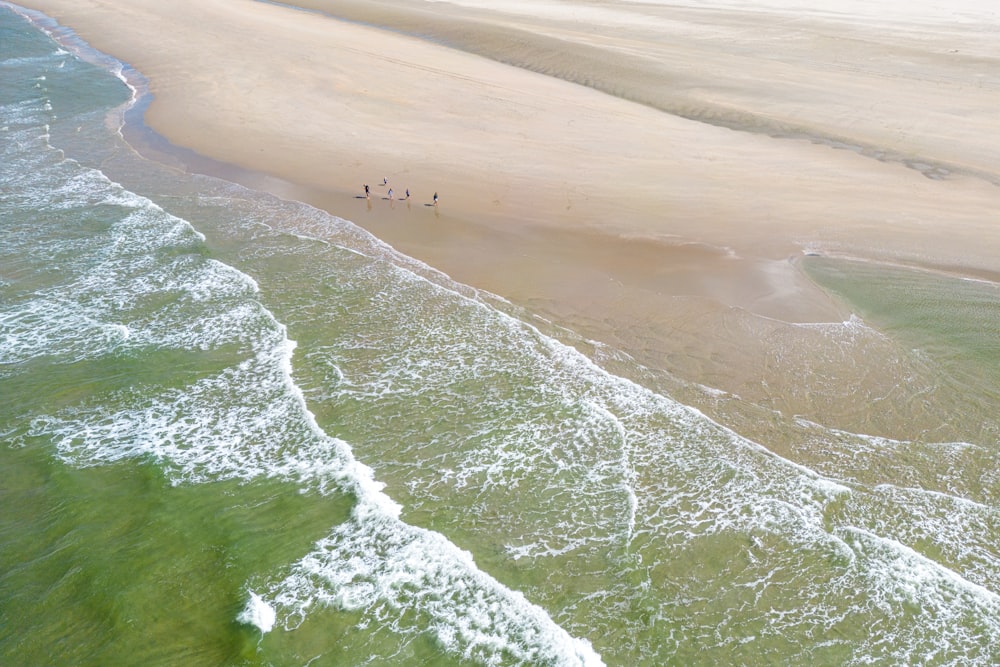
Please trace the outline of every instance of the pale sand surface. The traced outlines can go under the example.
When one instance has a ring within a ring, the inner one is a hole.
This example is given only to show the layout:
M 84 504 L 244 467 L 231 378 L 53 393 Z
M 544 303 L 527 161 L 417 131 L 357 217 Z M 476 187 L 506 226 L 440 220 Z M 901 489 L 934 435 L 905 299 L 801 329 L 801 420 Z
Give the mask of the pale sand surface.
M 155 96 L 145 122 L 171 141 L 221 161 L 281 178 L 258 183 L 281 194 L 302 199 L 363 225 L 401 250 L 471 285 L 487 289 L 674 372 L 751 398 L 768 372 L 783 394 L 781 408 L 808 414 L 817 407 L 796 403 L 801 360 L 776 365 L 761 336 L 800 337 L 786 352 L 809 357 L 810 334 L 780 322 L 842 321 L 848 312 L 804 279 L 795 259 L 812 251 L 931 266 L 976 276 L 1000 276 L 1000 20 L 957 23 L 907 22 L 905 8 L 878 23 L 777 8 L 774 13 L 678 6 L 530 2 L 298 2 L 331 15 L 248 0 L 129 0 L 32 0 L 23 4 L 54 16 L 97 48 L 128 62 L 149 78 Z M 866 373 L 861 358 L 838 369 L 846 386 Z M 411 202 L 384 201 L 383 176 L 399 196 L 409 187 Z M 365 182 L 373 186 L 372 202 L 356 198 Z M 438 209 L 426 206 L 435 190 L 442 196 Z

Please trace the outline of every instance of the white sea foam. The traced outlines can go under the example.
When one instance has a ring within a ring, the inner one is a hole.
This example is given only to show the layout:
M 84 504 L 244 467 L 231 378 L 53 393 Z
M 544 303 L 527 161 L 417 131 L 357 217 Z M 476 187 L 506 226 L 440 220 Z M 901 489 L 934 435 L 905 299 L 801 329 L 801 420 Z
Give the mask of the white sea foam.
M 288 375 L 292 344 L 285 344 L 219 376 L 142 403 L 112 415 L 96 405 L 93 413 L 68 412 L 64 419 L 36 420 L 35 433 L 55 436 L 60 452 L 78 464 L 106 463 L 127 458 L 151 456 L 179 473 L 181 480 L 194 481 L 232 477 L 278 476 L 318 486 L 335 480 L 354 489 L 359 499 L 352 518 L 295 567 L 297 573 L 268 593 L 285 617 L 304 611 L 317 601 L 351 609 L 377 605 L 403 613 L 407 608 L 424 617 L 445 647 L 491 663 L 493 651 L 520 652 L 526 655 L 581 655 L 580 661 L 558 659 L 557 664 L 595 664 L 596 656 L 584 643 L 569 637 L 538 608 L 477 570 L 469 555 L 457 549 L 437 534 L 410 527 L 398 520 L 399 506 L 386 496 L 368 468 L 353 459 L 347 446 L 320 433 Z M 249 411 L 215 395 L 237 386 L 252 394 L 235 402 L 249 404 Z M 399 632 L 423 631 L 400 625 Z
M 126 215 L 106 233 L 84 241 L 70 240 L 64 243 L 33 244 L 32 253 L 39 258 L 50 252 L 53 263 L 71 262 L 60 267 L 69 275 L 72 264 L 91 261 L 86 250 L 103 255 L 103 262 L 88 267 L 73 280 L 40 292 L 31 300 L 0 310 L 0 321 L 5 325 L 0 343 L 0 357 L 11 364 L 41 355 L 66 354 L 77 360 L 103 354 L 126 342 L 135 348 L 156 343 L 162 346 L 210 349 L 229 341 L 245 329 L 231 325 L 253 316 L 246 300 L 257 289 L 254 281 L 220 263 L 182 255 L 168 262 L 158 262 L 150 252 L 156 248 L 181 248 L 198 243 L 204 238 L 186 223 L 163 213 L 160 209 L 106 182 L 101 176 L 72 178 L 68 188 L 58 189 L 48 207 L 27 196 L 25 206 L 36 206 L 39 211 L 92 206 L 119 206 Z M 215 312 L 203 312 L 193 326 L 185 326 L 186 315 L 167 310 L 139 316 L 143 303 L 158 295 L 184 301 L 213 303 Z
M 255 626 L 264 634 L 268 633 L 273 629 L 276 619 L 276 615 L 275 611 L 261 596 L 250 590 L 250 596 L 246 606 L 237 618 L 239 622 Z
M 657 552 L 649 544 L 686 546 L 709 537 L 737 533 L 778 535 L 802 548 L 828 550 L 851 568 L 855 557 L 840 535 L 827 532 L 825 513 L 831 501 L 859 492 L 775 455 L 665 397 L 606 373 L 575 350 L 547 338 L 520 321 L 414 276 L 390 280 L 381 275 L 380 308 L 391 309 L 396 301 L 410 309 L 412 332 L 400 331 L 398 355 L 384 339 L 372 377 L 351 377 L 345 388 L 375 400 L 408 399 L 466 381 L 487 381 L 497 372 L 526 379 L 544 403 L 512 418 L 499 411 L 504 395 L 474 394 L 487 421 L 473 436 L 480 446 L 455 452 L 447 466 L 430 467 L 412 489 L 444 484 L 468 488 L 482 497 L 510 486 L 553 489 L 544 472 L 567 476 L 554 509 L 566 519 L 525 526 L 523 541 L 508 543 L 510 555 L 541 559 L 568 558 L 635 542 L 638 557 L 655 564 Z M 270 584 L 264 594 L 279 626 L 292 629 L 317 603 L 362 612 L 366 622 L 386 624 L 404 637 L 429 631 L 448 650 L 488 665 L 504 652 L 529 663 L 588 664 L 600 659 L 587 642 L 573 638 L 535 604 L 480 572 L 470 556 L 439 536 L 398 521 L 399 505 L 385 495 L 372 470 L 354 459 L 346 444 L 326 436 L 317 426 L 290 374 L 293 345 L 274 318 L 253 303 L 254 284 L 246 281 L 228 294 L 244 299 L 263 327 L 254 356 L 214 377 L 143 399 L 112 398 L 124 408 L 117 414 L 97 405 L 36 422 L 34 434 L 54 434 L 66 459 L 85 464 L 152 455 L 179 481 L 270 476 L 294 480 L 310 488 L 352 488 L 360 499 L 351 518 L 294 565 L 292 575 Z M 775 575 L 754 574 L 744 585 L 764 600 L 778 577 L 792 577 L 793 564 L 778 566 L 757 555 L 758 562 Z M 813 595 L 826 617 L 806 618 L 819 625 L 840 613 L 820 591 L 809 588 L 808 571 L 795 579 L 796 595 Z M 495 340 L 480 335 L 456 341 L 454 318 L 479 321 Z M 497 368 L 491 346 L 522 357 L 524 365 Z M 426 344 L 451 362 L 432 364 Z M 806 621 L 773 619 L 779 629 Z M 219 280 L 241 281 L 219 266 Z M 248 320 L 239 316 L 225 327 L 240 329 Z M 419 316 L 424 303 L 435 317 Z
M 604 664 L 587 641 L 575 639 L 553 623 L 543 610 L 481 572 L 468 552 L 462 551 L 437 533 L 411 527 L 381 513 L 364 509 L 362 503 L 352 520 L 338 526 L 332 535 L 319 542 L 317 549 L 296 564 L 291 575 L 273 587 L 270 594 L 279 605 L 290 610 L 290 628 L 317 603 L 347 610 L 364 610 L 367 619 L 389 626 L 400 635 L 418 633 L 428 626 L 442 647 L 478 664 L 501 665 L 511 658 L 520 664 L 595 665 Z
M 873 572 L 885 571 L 887 581 L 895 581 L 899 587 L 891 591 L 883 589 L 886 594 L 905 596 L 917 603 L 929 602 L 950 605 L 951 601 L 941 595 L 939 590 L 917 592 L 921 588 L 937 588 L 936 583 L 947 582 L 947 587 L 967 597 L 977 605 L 982 605 L 993 610 L 988 616 L 998 620 L 994 624 L 994 632 L 1000 629 L 1000 595 L 968 580 L 903 544 L 857 528 L 843 528 L 843 533 L 851 537 L 858 550 L 880 551 L 888 556 Z
M 286 338 L 285 328 L 253 298 L 258 287 L 252 279 L 218 262 L 202 259 L 197 247 L 204 237 L 151 202 L 122 189 L 99 173 L 41 151 L 39 165 L 48 168 L 49 181 L 27 173 L 16 193 L 22 206 L 55 215 L 111 206 L 122 209 L 119 219 L 78 248 L 56 243 L 49 252 L 79 258 L 74 277 L 2 313 L 5 332 L 4 360 L 16 362 L 59 352 L 64 363 L 121 352 L 122 347 L 184 350 L 211 349 L 238 340 L 245 354 L 240 361 L 179 386 L 145 386 L 142 391 L 113 391 L 34 419 L 26 436 L 51 439 L 63 460 L 86 467 L 130 459 L 156 460 L 174 483 L 266 477 L 288 479 L 321 492 L 350 491 L 358 499 L 348 526 L 352 541 L 389 546 L 397 539 L 402 547 L 388 549 L 383 560 L 367 563 L 369 571 L 428 585 L 412 611 L 423 616 L 445 648 L 493 662 L 504 654 L 544 655 L 558 664 L 601 664 L 587 642 L 570 638 L 543 610 L 479 571 L 470 557 L 437 534 L 413 528 L 399 521 L 400 506 L 387 496 L 371 469 L 355 459 L 345 442 L 329 437 L 318 427 L 290 373 L 294 343 Z M 253 591 L 239 619 L 268 632 L 285 610 Z M 378 590 L 388 606 L 409 604 L 395 595 L 391 580 Z M 451 585 L 459 585 L 462 593 L 449 600 Z M 338 561 L 330 572 L 335 578 L 343 564 Z M 427 631 L 422 628 L 400 628 L 405 633 Z
M 890 640 L 899 658 L 907 662 L 928 660 L 943 661 L 950 654 L 953 659 L 961 656 L 975 664 L 989 657 L 1000 641 L 1000 596 L 984 587 L 971 582 L 895 540 L 884 538 L 862 529 L 845 528 L 841 531 L 864 564 L 857 572 L 868 587 L 866 594 L 872 606 L 888 614 L 896 615 L 901 607 L 911 606 L 919 620 L 899 630 L 909 637 L 872 636 L 872 643 Z M 971 612 L 980 621 L 973 630 L 963 621 Z
M 615 552 L 618 538 L 635 543 L 635 556 L 650 565 L 674 546 L 686 548 L 710 537 L 745 534 L 762 550 L 761 534 L 790 543 L 789 553 L 815 555 L 825 566 L 807 568 L 797 561 L 774 565 L 774 554 L 751 553 L 751 560 L 767 570 L 745 583 L 762 600 L 779 584 L 806 607 L 768 620 L 771 632 L 816 633 L 839 624 L 863 624 L 864 607 L 852 608 L 852 593 L 814 583 L 829 575 L 828 561 L 847 587 L 859 581 L 857 555 L 836 529 L 857 507 L 871 504 L 871 490 L 781 458 L 670 399 L 605 373 L 576 350 L 553 341 L 525 324 L 465 295 L 458 304 L 448 286 L 401 275 L 390 281 L 380 274 L 377 287 L 354 275 L 358 289 L 378 294 L 372 322 L 359 319 L 357 337 L 362 340 L 369 325 L 379 332 L 377 361 L 372 361 L 372 343 L 338 343 L 315 353 L 336 370 L 336 387 L 319 390 L 326 401 L 341 395 L 368 404 L 364 418 L 377 419 L 380 404 L 397 416 L 402 403 L 426 399 L 446 404 L 463 428 L 425 435 L 417 424 L 401 444 L 394 438 L 388 458 L 370 449 L 381 467 L 394 468 L 390 459 L 403 458 L 411 463 L 405 484 L 416 502 L 432 507 L 444 496 L 461 505 L 489 507 L 496 531 L 512 530 L 504 549 L 514 559 L 537 559 L 540 567 L 558 570 L 560 563 Z M 379 618 L 387 608 L 406 616 L 383 596 L 365 597 L 368 584 L 382 592 L 385 581 L 397 581 L 397 574 L 359 563 L 358 590 L 341 588 L 337 575 L 312 562 L 311 582 L 287 581 L 281 591 L 306 609 L 318 600 L 366 609 Z M 637 593 L 615 589 L 595 593 L 592 599 L 627 601 Z M 601 607 L 589 607 L 588 617 L 597 625 L 603 617 Z M 514 401 L 504 390 L 514 377 L 520 388 Z M 827 325 L 842 330 L 865 327 L 861 322 Z M 352 550 L 339 543 L 331 548 L 342 559 Z M 510 401 L 520 406 L 516 418 L 503 409 Z M 720 625 L 717 631 L 738 633 L 736 626 Z M 899 619 L 897 630 L 905 638 L 906 624 Z M 407 315 L 396 321 L 387 315 L 397 311 Z M 989 529 L 966 524 L 977 535 Z M 518 506 L 519 512 L 504 513 L 509 504 Z M 352 365 L 354 351 L 364 363 Z M 468 401 L 454 387 L 470 392 Z M 645 591 L 660 585 L 647 580 Z M 925 539 L 915 531 L 907 539 Z M 324 560 L 332 568 L 337 557 Z M 872 645 L 870 656 L 882 649 Z
M 124 345 L 188 350 L 210 348 L 234 339 L 252 347 L 252 354 L 231 366 L 178 388 L 148 386 L 143 392 L 121 391 L 34 420 L 27 435 L 50 438 L 65 461 L 87 466 L 138 458 L 157 460 L 176 484 L 231 478 L 249 480 L 260 477 L 288 479 L 320 491 L 349 490 L 358 498 L 351 521 L 334 535 L 349 535 L 349 553 L 378 544 L 385 548 L 382 559 L 366 560 L 365 571 L 379 584 L 374 591 L 381 604 L 402 609 L 410 604 L 398 596 L 397 584 L 404 580 L 429 587 L 410 608 L 425 618 L 443 647 L 491 662 L 504 652 L 558 657 L 557 664 L 600 664 L 587 643 L 570 638 L 539 608 L 477 570 L 470 557 L 434 533 L 413 528 L 399 521 L 400 506 L 387 496 L 371 469 L 353 458 L 347 444 L 324 434 L 306 407 L 303 395 L 291 378 L 294 343 L 286 339 L 285 329 L 254 299 L 257 286 L 250 278 L 223 264 L 196 255 L 157 259 L 153 248 L 185 247 L 202 239 L 187 224 L 143 200 L 124 197 L 115 185 L 105 180 L 74 177 L 61 190 L 52 210 L 112 203 L 125 209 L 119 221 L 110 227 L 103 243 L 92 248 L 99 260 L 68 285 L 61 285 L 2 315 L 8 340 L 3 352 L 8 360 L 72 350 L 76 358 L 105 355 Z M 289 616 L 288 590 L 282 595 L 272 594 L 276 608 L 254 592 L 239 619 L 268 632 L 279 614 Z M 340 557 L 322 571 L 316 599 L 327 601 L 322 578 L 337 580 L 345 571 Z M 144 302 L 161 294 L 169 298 L 150 316 L 136 319 Z M 453 585 L 468 593 L 447 599 Z M 125 323 L 108 320 L 131 312 Z M 303 561 L 303 568 L 320 557 L 314 554 Z M 403 633 L 426 630 L 400 627 Z M 320 544 L 326 549 L 336 537 Z M 446 599 L 433 599 L 444 590 Z

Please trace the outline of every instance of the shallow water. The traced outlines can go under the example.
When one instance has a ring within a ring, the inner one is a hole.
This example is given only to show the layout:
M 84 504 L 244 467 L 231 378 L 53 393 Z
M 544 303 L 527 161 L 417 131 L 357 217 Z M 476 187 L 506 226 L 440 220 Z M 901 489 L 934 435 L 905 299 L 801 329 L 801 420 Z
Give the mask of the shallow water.
M 637 363 L 631 356 L 538 320 L 517 306 L 457 283 L 388 247 L 347 220 L 216 179 L 186 175 L 138 157 L 120 138 L 121 109 L 143 85 L 138 74 L 88 53 L 61 31 L 62 47 L 11 11 L 2 10 L 0 217 L 0 462 L 4 468 L 0 653 L 7 664 L 155 662 L 178 664 L 577 664 L 860 663 L 987 664 L 1000 660 L 1000 527 L 997 512 L 997 289 L 993 284 L 833 258 L 805 258 L 803 269 L 857 314 L 848 323 L 774 326 L 767 349 L 817 375 L 812 397 L 771 390 L 743 396 Z M 835 407 L 826 419 L 803 419 L 798 404 Z M 746 328 L 765 324 L 734 314 Z

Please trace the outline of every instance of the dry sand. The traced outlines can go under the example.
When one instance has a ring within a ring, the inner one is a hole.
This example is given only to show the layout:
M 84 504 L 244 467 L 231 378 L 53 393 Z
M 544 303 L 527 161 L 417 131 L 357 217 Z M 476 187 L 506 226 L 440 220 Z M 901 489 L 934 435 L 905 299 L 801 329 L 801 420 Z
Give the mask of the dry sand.
M 413 0 L 370 2 L 304 0 L 298 4 L 327 14 L 249 0 L 129 0 L 32 0 L 24 4 L 55 17 L 97 48 L 130 63 L 150 79 L 154 98 L 145 122 L 178 146 L 288 182 L 271 187 L 364 225 L 393 245 L 466 283 L 489 290 L 636 354 L 640 359 L 737 392 L 755 384 L 764 352 L 744 344 L 761 333 L 753 318 L 791 322 L 841 321 L 847 312 L 804 279 L 795 260 L 808 250 L 932 266 L 980 276 L 1000 276 L 1000 42 L 997 23 L 874 23 L 807 13 L 774 13 L 605 2 L 465 2 L 466 6 Z M 383 176 L 399 195 L 409 187 L 411 203 L 384 201 Z M 373 186 L 373 202 L 356 199 L 365 182 Z M 435 190 L 442 196 L 438 209 L 426 206 Z

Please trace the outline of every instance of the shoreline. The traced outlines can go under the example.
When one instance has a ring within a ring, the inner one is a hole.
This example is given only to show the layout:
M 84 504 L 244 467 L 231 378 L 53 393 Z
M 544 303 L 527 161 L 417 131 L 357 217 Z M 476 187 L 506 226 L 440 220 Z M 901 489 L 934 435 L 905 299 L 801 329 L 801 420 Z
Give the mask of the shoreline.
M 91 1 L 39 0 L 30 3 L 96 49 L 129 64 L 147 79 L 153 99 L 142 118 L 126 124 L 127 140 L 146 156 L 312 205 L 360 226 L 400 251 L 474 288 L 486 290 L 584 336 L 624 350 L 646 365 L 753 399 L 749 384 L 768 363 L 757 338 L 773 325 L 793 332 L 799 323 L 844 323 L 851 311 L 807 277 L 798 263 L 810 253 L 957 271 L 971 277 L 999 276 L 1000 235 L 992 213 L 1000 208 L 1000 188 L 980 179 L 951 174 L 935 180 L 916 170 L 846 149 L 697 122 L 554 77 L 379 29 L 279 5 L 252 3 L 228 10 L 183 1 L 167 9 L 147 0 L 114 11 Z M 801 116 L 802 123 L 831 124 L 833 115 L 787 96 L 790 88 L 816 92 L 819 105 L 833 93 L 858 106 L 874 93 L 838 74 L 823 93 L 811 81 L 811 61 L 771 62 L 765 39 L 744 44 L 763 71 L 741 84 L 739 72 L 723 71 L 718 81 L 762 87 L 755 103 L 745 90 L 684 89 L 673 100 L 719 97 L 699 113 L 728 108 L 751 117 Z M 670 58 L 710 57 L 704 68 L 732 64 L 733 53 L 705 51 L 734 30 L 755 29 L 745 16 L 721 13 L 718 25 L 692 22 Z M 485 10 L 448 17 L 452 28 L 475 25 L 500 47 L 525 21 Z M 1000 150 L 992 138 L 976 144 L 973 125 L 954 127 L 956 150 L 969 165 Z M 649 46 L 648 36 L 639 27 L 607 44 L 588 36 L 610 56 L 601 77 L 637 62 L 631 57 L 615 60 L 614 49 L 627 37 Z M 424 11 L 419 3 L 406 0 L 379 6 L 397 22 Z M 949 161 L 913 152 L 920 143 L 885 145 L 931 166 Z M 382 201 L 381 176 L 398 191 L 413 190 L 412 202 Z M 651 95 L 662 82 L 647 63 L 638 71 Z M 900 90 L 911 98 L 921 91 L 899 64 Z M 963 104 L 988 106 L 1000 91 L 960 98 Z M 182 32 L 176 43 L 160 44 L 154 37 L 172 25 Z M 552 70 L 570 66 L 566 58 L 549 63 L 545 50 L 532 56 Z M 681 20 L 707 14 L 667 7 Z M 535 25 L 562 37 L 561 26 L 539 20 Z M 442 197 L 439 207 L 425 206 L 436 189 Z M 373 185 L 373 200 L 363 199 L 363 183 Z M 862 57 L 883 47 L 866 43 Z M 808 378 L 781 378 L 787 383 L 809 383 Z M 870 121 L 857 136 L 874 133 Z M 935 66 L 950 72 L 945 56 Z M 808 46 L 795 56 L 817 55 Z
M 410 140 L 419 148 L 422 164 L 414 164 L 412 155 L 383 146 L 380 139 L 362 140 L 365 146 L 356 153 L 342 153 L 335 150 L 344 139 L 335 135 L 344 133 L 339 131 L 330 136 L 322 135 L 323 140 L 334 139 L 324 159 L 340 163 L 327 168 L 317 168 L 315 156 L 296 156 L 293 164 L 282 164 L 270 157 L 238 154 L 231 146 L 220 149 L 218 140 L 208 136 L 210 131 L 220 133 L 228 145 L 236 138 L 259 144 L 258 153 L 267 153 L 275 148 L 275 142 L 289 144 L 289 155 L 299 149 L 304 153 L 317 150 L 312 136 L 304 145 L 300 133 L 310 131 L 306 119 L 300 119 L 286 126 L 291 137 L 278 133 L 269 137 L 248 136 L 250 113 L 230 119 L 234 104 L 249 101 L 245 93 L 231 100 L 216 100 L 212 125 L 200 129 L 195 118 L 182 112 L 168 117 L 165 107 L 179 104 L 174 99 L 198 94 L 196 82 L 165 92 L 158 80 L 159 75 L 133 59 L 122 58 L 151 78 L 154 98 L 144 121 L 153 129 L 177 146 L 188 147 L 219 162 L 270 175 L 317 191 L 345 194 L 359 192 L 364 181 L 386 174 L 397 188 L 409 187 L 420 196 L 427 198 L 432 190 L 442 190 L 442 203 L 447 203 L 449 210 L 473 224 L 484 218 L 503 224 L 530 224 L 574 229 L 581 226 L 628 238 L 645 236 L 658 241 L 676 241 L 680 243 L 700 243 L 722 247 L 735 247 L 736 253 L 746 257 L 757 256 L 775 259 L 808 250 L 803 244 L 809 242 L 790 237 L 788 231 L 797 232 L 795 220 L 767 220 L 776 216 L 754 214 L 753 207 L 775 207 L 774 200 L 768 201 L 769 196 L 783 191 L 781 180 L 791 177 L 804 186 L 835 186 L 837 191 L 815 193 L 817 199 L 827 199 L 842 190 L 846 194 L 871 196 L 871 188 L 858 189 L 858 179 L 850 177 L 851 168 L 856 168 L 861 177 L 867 176 L 866 171 L 873 171 L 872 176 L 885 179 L 897 187 L 913 188 L 913 195 L 928 187 L 929 178 L 916 179 L 900 173 L 890 165 L 884 170 L 880 164 L 871 164 L 872 158 L 858 159 L 850 148 L 833 148 L 816 138 L 821 135 L 806 135 L 801 139 L 775 139 L 759 133 L 734 131 L 655 112 L 648 108 L 577 85 L 567 85 L 565 81 L 476 58 L 470 64 L 468 54 L 402 37 L 402 49 L 421 48 L 429 49 L 439 68 L 435 74 L 451 75 L 451 57 L 466 59 L 463 67 L 471 67 L 473 72 L 489 70 L 470 83 L 474 92 L 491 85 L 486 74 L 501 72 L 514 85 L 529 85 L 547 96 L 540 101 L 582 101 L 596 105 L 592 132 L 624 129 L 617 122 L 648 121 L 667 125 L 657 131 L 681 132 L 673 138 L 694 134 L 686 143 L 698 147 L 703 155 L 692 155 L 683 160 L 670 156 L 656 158 L 665 178 L 676 178 L 679 186 L 691 187 L 695 195 L 702 195 L 701 201 L 691 202 L 691 197 L 672 192 L 656 192 L 661 187 L 657 179 L 650 180 L 644 167 L 653 167 L 646 155 L 620 155 L 625 150 L 635 150 L 652 137 L 637 131 L 628 144 L 623 141 L 595 142 L 598 132 L 577 137 L 555 135 L 547 144 L 529 148 L 528 156 L 537 157 L 540 149 L 559 149 L 558 169 L 548 163 L 540 165 L 529 174 L 523 167 L 531 162 L 517 162 L 514 167 L 468 153 L 481 151 L 472 143 L 470 148 L 447 146 L 443 148 L 439 140 L 453 132 L 462 133 L 470 140 L 481 138 L 483 128 L 455 126 L 444 123 L 430 127 L 421 125 L 430 132 L 425 139 Z M 400 115 L 384 116 L 395 111 L 383 105 L 377 109 L 382 115 L 369 114 L 362 119 L 360 111 L 347 114 L 355 120 L 351 128 L 367 126 L 375 137 L 377 129 Z M 525 111 L 515 97 L 526 97 L 521 88 L 505 90 L 493 83 L 493 93 L 509 96 L 492 102 L 505 107 L 504 112 Z M 585 156 L 595 160 L 602 157 L 617 159 L 622 170 L 599 170 L 563 161 L 567 158 L 577 160 Z M 309 18 L 322 17 L 322 26 L 311 26 L 312 30 L 328 29 L 333 25 L 349 33 L 355 27 L 340 20 L 288 7 L 284 13 L 302 14 Z M 853 224 L 851 218 L 868 217 L 886 207 L 864 202 L 871 211 L 845 209 L 841 224 Z M 829 163 L 827 168 L 814 175 L 827 180 L 809 181 L 811 174 L 789 173 L 789 167 L 809 167 L 821 161 Z M 776 207 L 773 212 L 803 213 L 815 207 L 804 207 L 796 200 L 800 195 L 790 188 L 791 206 Z M 747 223 L 761 226 L 756 239 L 749 240 L 741 225 L 732 224 L 738 217 L 746 217 Z M 409 128 L 386 128 L 388 144 L 394 137 L 411 135 Z M 779 159 L 792 162 L 787 166 L 764 162 L 776 148 Z M 503 187 L 486 187 L 476 180 L 483 177 L 496 179 Z M 466 82 L 450 83 L 447 90 L 459 93 L 467 87 Z M 771 167 L 773 178 L 762 178 L 753 172 Z M 437 152 L 443 153 L 451 165 L 441 165 L 434 161 Z M 575 124 L 592 118 L 574 118 L 572 113 L 567 113 L 568 124 Z M 375 30 L 381 38 L 387 35 L 383 32 L 364 26 L 366 40 Z M 51 0 L 34 4 L 58 6 L 68 4 L 59 0 Z M 182 74 L 190 74 L 188 66 L 182 63 L 167 69 L 179 69 Z M 142 9 L 140 15 L 151 20 L 155 15 L 153 9 Z M 383 164 L 387 156 L 400 162 L 397 166 Z M 547 115 L 551 107 L 538 107 L 533 111 Z M 323 74 L 308 70 L 302 76 L 309 78 Z M 511 130 L 521 127 L 514 118 L 508 123 Z M 189 134 L 191 141 L 178 141 L 178 134 Z M 688 176 L 683 173 L 691 166 L 700 172 Z M 99 48 L 91 35 L 77 33 Z M 922 158 L 930 165 L 940 161 L 932 157 Z M 521 157 L 520 152 L 510 147 L 511 157 Z M 837 178 L 831 178 L 830 168 L 840 171 Z M 119 19 L 113 15 L 104 17 L 97 22 Z M 269 102 L 265 100 L 262 110 L 271 112 Z M 551 130 L 553 124 L 543 123 L 540 129 Z M 815 241 L 823 244 L 826 240 L 821 233 Z M 405 106 L 404 97 L 391 101 Z M 422 180 L 426 182 L 417 186 L 407 182 Z M 268 9 L 283 8 L 283 5 L 266 5 Z M 224 71 L 221 63 L 210 71 Z M 711 197 L 718 194 L 727 195 L 731 202 L 725 202 L 726 197 Z M 333 114 L 342 121 L 342 109 Z M 521 182 L 529 183 L 527 188 L 515 187 Z M 360 90 L 361 95 L 373 95 L 372 91 Z M 920 166 L 921 155 L 911 159 Z M 181 19 L 187 26 L 196 19 Z M 341 98 L 340 103 L 352 104 L 352 100 Z M 168 12 L 172 20 L 177 20 L 176 12 Z M 497 126 L 497 134 L 503 134 L 504 126 Z M 891 188 L 884 192 L 889 196 L 895 196 Z M 528 126 L 539 125 L 532 117 Z M 636 157 L 640 157 L 640 164 L 632 164 Z M 424 109 L 417 109 L 423 112 L 422 121 L 428 112 Z M 373 167 L 361 170 L 370 161 Z M 154 59 L 154 66 L 158 55 L 144 57 Z M 976 191 L 975 184 L 964 183 Z M 628 216 L 628 221 L 613 220 Z M 372 58 L 371 53 L 365 53 L 364 58 Z M 406 145 L 405 150 L 412 150 L 413 145 Z M 428 173 L 414 173 L 423 168 Z M 754 196 L 754 190 L 760 190 L 760 195 Z M 434 122 L 447 120 L 434 117 Z M 455 177 L 455 173 L 462 173 L 464 177 Z M 210 73 L 201 76 L 213 79 Z M 454 121 L 455 110 L 449 114 Z M 295 31 L 304 29 L 296 24 Z M 314 3 L 304 3 L 310 6 L 324 3 Z M 731 160 L 731 165 L 719 164 Z M 307 67 L 318 67 L 310 62 Z M 671 135 L 660 135 L 669 140 Z M 255 2 L 253 10 L 260 9 Z M 283 155 L 278 160 L 289 159 Z M 502 149 L 497 155 L 505 155 Z M 440 109 L 430 110 L 436 114 Z M 377 159 L 366 159 L 370 155 Z

